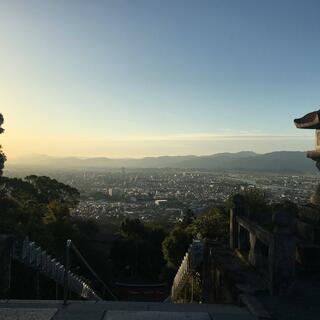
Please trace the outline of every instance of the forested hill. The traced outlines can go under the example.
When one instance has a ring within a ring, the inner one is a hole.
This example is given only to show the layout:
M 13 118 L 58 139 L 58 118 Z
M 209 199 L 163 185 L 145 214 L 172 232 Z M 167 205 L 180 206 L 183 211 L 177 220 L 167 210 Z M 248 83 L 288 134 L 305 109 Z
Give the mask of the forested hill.
M 139 159 L 127 158 L 116 159 L 103 157 L 93 158 L 61 157 L 61 158 L 45 156 L 31 156 L 7 163 L 8 168 L 16 166 L 24 166 L 60 168 L 77 168 L 81 169 L 108 168 L 118 168 L 122 167 L 131 168 L 170 168 L 193 169 L 224 170 L 260 171 L 275 172 L 311 172 L 316 173 L 315 164 L 307 158 L 305 152 L 293 151 L 282 151 L 263 154 L 258 154 L 248 151 L 236 153 L 222 153 L 205 156 L 195 156 L 191 155 L 185 156 L 173 156 L 147 157 Z
M 235 153 L 235 154 L 230 153 L 218 154 L 210 156 L 203 156 L 193 160 L 186 160 L 175 165 L 178 167 L 187 168 L 210 169 L 240 170 L 251 171 L 260 171 L 279 172 L 283 171 L 294 172 L 316 172 L 315 164 L 307 158 L 305 152 L 299 152 L 282 151 L 278 152 L 275 152 L 263 154 L 257 154 L 250 152 Z

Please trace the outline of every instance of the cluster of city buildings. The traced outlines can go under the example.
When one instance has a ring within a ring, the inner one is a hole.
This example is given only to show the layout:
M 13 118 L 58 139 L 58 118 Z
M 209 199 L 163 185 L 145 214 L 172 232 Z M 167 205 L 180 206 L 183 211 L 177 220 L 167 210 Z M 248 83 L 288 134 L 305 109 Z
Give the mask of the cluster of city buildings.
M 123 218 L 127 217 L 138 218 L 144 221 L 159 221 L 176 222 L 182 220 L 187 210 L 191 209 L 196 214 L 203 212 L 210 207 L 223 205 L 230 195 L 243 191 L 257 188 L 265 191 L 270 202 L 278 202 L 284 199 L 300 204 L 307 202 L 315 189 L 317 182 L 316 176 L 280 174 L 226 173 L 173 170 L 133 170 L 127 171 L 123 169 L 119 172 L 74 172 L 64 176 L 65 182 L 79 188 L 81 192 L 81 200 L 78 207 L 74 212 L 75 215 L 85 218 L 101 219 L 106 218 Z

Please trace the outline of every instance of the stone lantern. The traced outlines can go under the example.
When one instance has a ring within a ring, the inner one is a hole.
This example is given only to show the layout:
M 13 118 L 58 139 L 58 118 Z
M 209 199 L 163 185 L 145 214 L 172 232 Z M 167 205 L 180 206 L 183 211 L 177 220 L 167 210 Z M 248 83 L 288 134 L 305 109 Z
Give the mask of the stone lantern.
M 320 171 L 320 110 L 309 113 L 302 117 L 294 120 L 294 122 L 297 128 L 304 129 L 314 129 L 315 131 L 315 150 L 309 151 L 307 153 L 307 157 L 315 161 L 316 162 L 316 166 Z M 313 204 L 320 205 L 320 197 L 318 193 L 317 192 L 311 197 L 311 201 Z
M 315 139 L 316 141 L 315 146 L 315 150 L 309 151 L 307 153 L 307 157 L 312 159 L 312 160 L 316 161 L 316 165 L 319 170 L 320 170 L 320 110 L 319 110 L 307 114 L 301 118 L 295 119 L 294 122 L 297 128 L 304 129 L 315 129 Z

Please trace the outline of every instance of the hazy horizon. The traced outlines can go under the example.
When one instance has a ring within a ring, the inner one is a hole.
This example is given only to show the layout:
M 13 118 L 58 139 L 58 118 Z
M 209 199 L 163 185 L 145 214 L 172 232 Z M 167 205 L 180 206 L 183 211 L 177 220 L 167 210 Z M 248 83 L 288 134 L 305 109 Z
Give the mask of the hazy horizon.
M 13 157 L 9 155 L 7 158 L 7 164 L 23 161 L 26 159 L 31 159 L 44 157 L 57 158 L 73 158 L 71 157 L 82 159 L 98 158 L 121 159 L 142 159 L 148 157 L 167 157 L 202 156 L 208 156 L 223 153 L 253 152 L 257 154 L 263 154 L 275 152 L 280 151 L 293 151 L 304 152 L 312 148 L 313 143 L 313 139 L 309 137 L 300 137 L 300 141 L 293 141 L 292 139 L 286 140 L 286 144 L 287 148 L 281 148 L 281 143 L 278 148 L 268 149 L 266 150 L 263 146 L 257 150 L 242 148 L 244 144 L 242 142 L 238 149 L 234 147 L 231 151 L 226 148 L 226 142 L 232 145 L 235 141 L 228 141 L 222 140 L 220 141 L 222 145 L 220 150 L 216 148 L 214 148 L 218 151 L 210 150 L 210 149 L 205 152 L 191 153 L 193 152 L 177 153 L 179 152 L 165 153 L 158 153 L 143 155 L 122 155 L 120 154 L 117 156 L 105 154 L 93 154 L 89 155 L 73 153 L 73 154 L 36 153 L 23 153 Z M 295 144 L 296 146 L 300 142 L 301 146 L 306 145 L 306 148 L 295 148 Z M 288 147 L 288 143 L 292 142 L 292 148 Z M 192 149 L 195 149 L 194 143 Z M 181 143 L 180 145 L 179 145 L 181 150 Z M 167 149 L 167 143 L 166 146 Z
M 33 161 L 35 159 L 39 160 L 52 159 L 71 159 L 73 158 L 81 160 L 98 159 L 100 158 L 103 159 L 118 160 L 116 159 L 127 160 L 140 160 L 148 158 L 175 157 L 207 157 L 216 155 L 227 154 L 233 155 L 244 153 L 250 153 L 258 155 L 262 155 L 279 152 L 305 152 L 308 150 L 276 150 L 265 152 L 257 152 L 250 150 L 243 150 L 234 152 L 226 151 L 213 153 L 197 154 L 171 154 L 173 155 L 165 154 L 155 155 L 136 157 L 118 157 L 98 156 L 100 155 L 94 156 L 68 155 L 52 155 L 36 153 L 32 154 L 24 154 L 20 156 L 15 158 L 11 158 L 12 162 L 17 162 L 27 160 Z
M 284 172 L 299 173 L 316 172 L 316 168 L 312 162 L 306 157 L 306 153 L 301 151 L 283 151 L 267 153 L 255 153 L 251 151 L 243 151 L 234 153 L 225 153 L 208 154 L 200 156 L 190 155 L 165 156 L 137 158 L 121 158 L 99 157 L 52 157 L 45 155 L 32 155 L 9 162 L 6 167 L 9 171 L 14 170 L 28 169 L 29 172 L 38 172 L 42 170 L 49 170 L 53 169 L 62 170 L 83 170 L 87 169 L 94 170 L 123 168 L 134 169 L 155 169 L 159 168 L 201 170 L 210 170 L 236 172 L 240 171 L 247 172 L 271 172 L 275 173 Z
M 83 156 L 88 157 L 105 156 L 114 158 L 193 154 L 197 155 L 248 150 L 262 153 L 280 150 L 303 150 L 314 149 L 314 132 L 295 129 L 293 119 L 319 108 L 320 65 L 318 61 L 320 22 L 318 15 L 320 3 L 314 0 L 300 1 L 255 1 L 249 0 L 237 1 L 147 0 L 128 1 L 34 1 L 1 0 L 0 5 L 0 103 L 5 122 L 1 143 L 9 161 L 24 154 L 37 153 L 55 156 Z
M 166 154 L 149 156 L 135 157 L 120 157 L 120 159 L 139 159 L 149 158 L 155 157 L 153 158 L 160 157 L 184 157 L 191 156 L 198 157 L 215 155 L 225 153 L 235 154 L 240 153 L 246 153 L 265 154 L 263 153 L 256 152 L 249 150 L 241 150 L 243 151 L 231 152 L 227 152 L 229 151 L 223 152 L 214 153 L 202 154 L 178 154 L 170 155 Z M 25 154 L 13 159 L 18 160 L 22 159 L 35 158 L 70 158 L 85 159 L 98 158 L 119 159 L 118 157 L 96 156 L 90 156 L 68 155 L 63 156 L 55 155 L 51 155 L 45 154 L 36 153 L 32 154 Z M 302 152 L 304 151 L 296 150 L 277 150 L 280 152 L 292 151 L 293 152 Z M 271 153 L 274 152 L 278 152 L 276 151 L 271 151 Z M 270 152 L 265 152 L 268 153 Z

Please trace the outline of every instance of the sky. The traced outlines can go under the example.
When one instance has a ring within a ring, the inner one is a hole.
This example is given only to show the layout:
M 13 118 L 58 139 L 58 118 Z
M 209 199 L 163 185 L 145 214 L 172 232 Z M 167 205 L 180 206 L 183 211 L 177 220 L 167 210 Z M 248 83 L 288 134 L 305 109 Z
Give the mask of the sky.
M 314 148 L 314 131 L 295 129 L 292 120 L 320 107 L 320 0 L 156 0 L 51 0 L 0 0 L 0 111 L 5 119 L 5 134 L 1 135 L 0 140 L 9 161 L 27 154 L 45 154 L 55 156 L 75 156 L 138 157 L 164 155 L 203 154 L 249 150 L 262 153 L 280 150 L 306 150 Z

